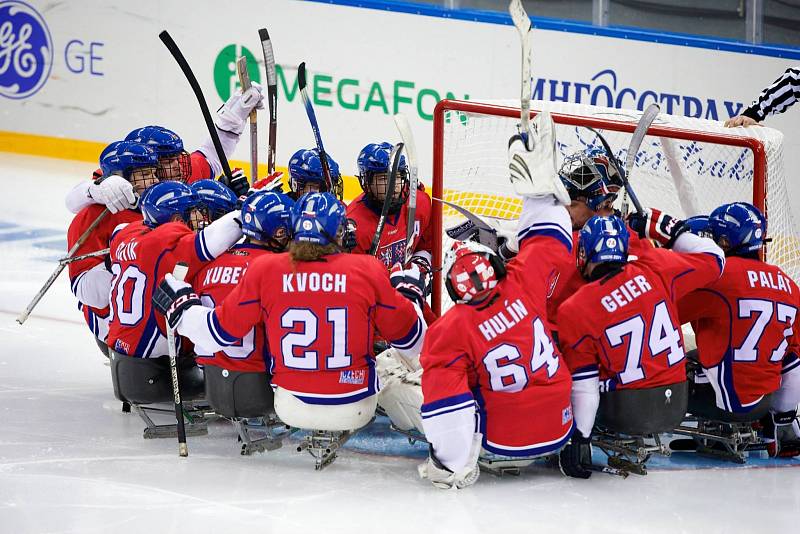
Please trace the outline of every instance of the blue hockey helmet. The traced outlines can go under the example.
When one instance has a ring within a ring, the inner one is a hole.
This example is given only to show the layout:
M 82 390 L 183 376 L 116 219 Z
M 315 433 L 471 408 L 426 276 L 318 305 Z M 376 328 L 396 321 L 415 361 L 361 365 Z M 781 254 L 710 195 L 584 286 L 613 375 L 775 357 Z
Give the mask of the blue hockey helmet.
M 154 228 L 162 224 L 172 221 L 175 216 L 179 216 L 186 224 L 196 229 L 192 212 L 199 211 L 202 207 L 202 200 L 189 186 L 180 182 L 168 181 L 155 184 L 146 191 L 140 203 L 144 222 L 147 226 Z
M 203 205 L 208 211 L 209 219 L 213 221 L 236 209 L 237 198 L 233 191 L 222 183 L 216 180 L 210 179 L 204 179 L 193 183 L 190 187 L 200 198 Z
M 241 208 L 242 232 L 245 236 L 267 243 L 269 248 L 276 251 L 284 249 L 291 235 L 292 223 L 292 209 L 295 203 L 291 198 L 282 193 L 267 191 L 254 193 L 245 200 Z
M 577 263 L 579 272 L 584 273 L 586 266 L 590 263 L 626 262 L 628 255 L 629 233 L 626 224 L 620 217 L 613 216 L 593 216 L 580 231 L 579 237 Z
M 186 181 L 191 174 L 191 160 L 184 148 L 182 139 L 175 132 L 160 126 L 153 125 L 135 129 L 129 133 L 126 140 L 139 142 L 146 145 L 155 151 L 159 159 L 159 166 L 158 175 L 160 180 L 169 180 Z
M 324 245 L 336 242 L 343 230 L 346 217 L 346 211 L 344 205 L 330 193 L 307 193 L 297 200 L 292 210 L 292 220 L 293 238 L 295 242 L 306 242 Z
M 713 238 L 713 235 L 711 231 L 709 217 L 705 215 L 701 215 L 688 218 L 683 221 L 686 231 L 701 237 L 709 237 Z
M 559 171 L 559 177 L 566 188 L 572 200 L 584 199 L 586 203 L 592 211 L 596 211 L 607 203 L 612 203 L 617 197 L 618 192 L 624 184 L 615 163 L 610 161 L 604 149 L 597 147 L 591 147 L 586 150 L 569 155 L 565 158 Z
M 370 143 L 360 151 L 357 161 L 359 174 L 358 179 L 369 204 L 376 209 L 381 209 L 385 200 L 388 189 L 388 180 L 392 162 L 390 161 L 391 153 L 394 147 L 390 142 Z M 398 173 L 396 178 L 394 196 L 389 206 L 389 213 L 398 213 L 405 203 L 409 194 L 409 179 L 408 168 L 405 156 L 401 155 L 398 167 Z
M 744 202 L 735 202 L 733 203 L 725 204 L 713 210 L 709 216 L 709 225 L 713 238 L 725 251 L 727 255 L 737 255 L 756 252 L 763 247 L 767 229 L 767 223 L 766 219 L 760 210 L 752 204 Z
M 154 151 L 145 145 L 140 143 L 128 141 L 117 141 L 107 146 L 100 155 L 99 162 L 104 177 L 114 174 L 120 175 L 130 182 L 138 193 L 142 193 L 151 185 L 157 181 L 156 170 L 158 163 L 158 158 Z
M 309 192 L 304 190 L 307 184 L 317 184 L 318 192 L 327 192 L 328 188 L 326 183 L 321 159 L 317 148 L 301 149 L 295 152 L 289 161 L 290 186 L 292 191 L 299 195 Z M 331 191 L 339 199 L 342 195 L 342 180 L 338 164 L 326 153 L 327 160 L 330 169 L 332 184 Z

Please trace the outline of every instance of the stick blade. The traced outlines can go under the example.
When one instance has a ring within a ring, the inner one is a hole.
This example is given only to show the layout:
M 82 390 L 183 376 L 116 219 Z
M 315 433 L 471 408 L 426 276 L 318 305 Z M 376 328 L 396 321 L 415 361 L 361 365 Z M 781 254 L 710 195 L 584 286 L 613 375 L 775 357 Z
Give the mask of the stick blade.
M 514 25 L 517 29 L 522 37 L 525 37 L 527 33 L 531 30 L 531 23 L 530 18 L 525 10 L 521 0 L 512 0 L 509 5 L 509 12 L 512 18 Z
M 632 135 L 627 154 L 625 165 L 626 175 L 629 176 L 634 166 L 637 154 L 640 148 L 647 131 L 659 113 L 660 109 L 659 105 L 655 103 L 651 103 L 644 111 Z
M 260 40 L 262 41 L 266 41 L 270 40 L 269 34 L 266 28 L 260 28 L 258 31 Z
M 394 114 L 394 121 L 405 147 L 405 151 L 411 165 L 416 165 L 417 159 L 416 154 L 417 156 L 416 148 L 410 124 L 407 117 L 403 113 Z
M 305 62 L 302 62 L 298 67 L 298 86 L 301 91 L 306 88 L 306 73 Z

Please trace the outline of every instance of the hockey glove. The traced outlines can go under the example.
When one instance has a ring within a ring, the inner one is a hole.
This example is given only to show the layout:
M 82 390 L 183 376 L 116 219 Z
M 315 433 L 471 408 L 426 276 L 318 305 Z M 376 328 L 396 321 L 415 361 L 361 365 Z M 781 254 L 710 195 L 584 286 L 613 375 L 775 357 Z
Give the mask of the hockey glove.
M 134 209 L 138 204 L 138 196 L 135 192 L 132 184 L 120 175 L 111 175 L 105 178 L 102 178 L 90 185 L 88 189 L 88 194 L 95 202 L 106 206 L 110 212 L 114 214 L 129 209 Z
M 402 265 L 398 263 L 392 267 L 390 274 L 390 284 L 402 295 L 416 304 L 420 310 L 423 308 L 424 302 L 427 295 L 426 289 L 427 285 L 426 280 L 426 276 L 422 273 L 417 265 L 413 264 L 407 269 L 403 269 Z
M 442 464 L 435 455 L 431 446 L 428 460 L 424 463 L 418 466 L 418 471 L 421 478 L 427 479 L 436 487 L 442 489 L 462 489 L 472 485 L 478 480 L 480 472 L 478 464 L 478 458 L 481 450 L 482 440 L 482 433 L 474 433 L 473 438 L 468 465 L 457 472 L 452 471 Z
M 592 471 L 585 466 L 591 465 L 591 456 L 592 452 L 591 447 L 590 437 L 584 437 L 579 430 L 575 429 L 568 444 L 559 452 L 559 467 L 562 473 L 566 476 L 577 478 L 586 479 L 590 478 Z
M 250 189 L 249 180 L 241 168 L 233 168 L 230 182 L 225 184 L 234 194 L 238 198 L 246 196 Z M 225 183 L 225 179 L 222 176 L 219 180 Z
M 249 193 L 260 191 L 267 191 L 279 193 L 283 193 L 282 188 L 283 171 L 277 171 L 264 178 L 259 180 L 252 185 Z
M 254 109 L 264 109 L 262 88 L 257 82 L 252 82 L 251 88 L 243 92 L 239 89 L 223 104 L 217 112 L 215 119 L 215 124 L 218 129 L 235 135 L 241 135 L 244 129 L 245 123 L 250 113 Z
M 357 222 L 351 218 L 347 218 L 346 221 L 345 230 L 342 239 L 342 248 L 348 252 L 351 252 L 357 245 Z
M 653 208 L 651 209 L 645 209 L 644 213 L 631 213 L 628 217 L 627 221 L 629 226 L 641 238 L 651 239 L 662 246 L 669 248 L 673 244 L 675 240 L 685 229 L 682 221 L 662 212 L 657 209 Z
M 183 312 L 192 306 L 201 305 L 201 301 L 199 297 L 193 290 L 190 284 L 176 279 L 169 272 L 155 290 L 153 296 L 152 301 L 153 305 L 158 312 L 164 315 L 170 328 L 175 329 L 180 322 Z
M 516 193 L 521 196 L 540 197 L 554 196 L 558 202 L 564 205 L 569 205 L 571 201 L 568 193 L 558 175 L 556 164 L 556 138 L 554 125 L 549 112 L 540 112 L 530 124 L 531 130 L 529 137 L 519 134 L 510 137 L 508 152 L 510 179 L 512 185 Z

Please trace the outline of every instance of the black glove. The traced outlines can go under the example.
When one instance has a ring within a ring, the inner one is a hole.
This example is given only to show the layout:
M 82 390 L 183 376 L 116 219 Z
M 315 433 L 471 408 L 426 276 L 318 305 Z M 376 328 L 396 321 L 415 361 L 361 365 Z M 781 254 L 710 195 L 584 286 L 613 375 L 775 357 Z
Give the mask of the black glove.
M 568 444 L 559 452 L 559 467 L 562 473 L 566 476 L 577 478 L 586 479 L 590 478 L 592 471 L 585 467 L 591 464 L 591 446 L 589 437 L 583 437 L 579 430 L 575 429 Z
M 421 310 L 427 295 L 425 277 L 417 266 L 413 265 L 409 268 L 404 270 L 400 263 L 394 265 L 390 273 L 390 282 L 393 287 L 406 298 L 417 304 Z
M 182 317 L 182 313 L 193 305 L 201 305 L 201 300 L 189 284 L 174 278 L 171 273 L 168 273 L 153 293 L 152 301 L 153 305 L 158 312 L 164 315 L 170 328 L 175 328 L 179 323 Z
M 236 197 L 241 197 L 246 195 L 250 189 L 249 181 L 242 169 L 237 168 L 233 170 L 231 178 L 227 184 L 228 187 L 232 190 Z
M 677 237 L 685 231 L 683 221 L 675 218 L 654 208 L 652 209 L 646 209 L 644 213 L 631 213 L 628 217 L 627 222 L 631 229 L 641 238 L 651 239 L 668 248 L 671 247 Z
M 349 252 L 357 246 L 357 238 L 356 234 L 357 230 L 357 224 L 355 220 L 351 218 L 346 218 L 346 224 L 345 231 L 342 240 L 342 248 Z

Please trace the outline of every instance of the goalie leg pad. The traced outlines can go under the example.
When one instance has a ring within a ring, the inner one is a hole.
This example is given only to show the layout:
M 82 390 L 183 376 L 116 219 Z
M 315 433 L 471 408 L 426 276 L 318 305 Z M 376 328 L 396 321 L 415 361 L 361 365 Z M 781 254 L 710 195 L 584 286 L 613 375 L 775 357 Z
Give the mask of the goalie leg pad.
M 405 361 L 398 356 L 396 349 L 388 349 L 376 357 L 381 389 L 378 395 L 378 403 L 384 410 L 394 425 L 402 430 L 408 430 L 417 429 L 420 433 L 424 433 L 423 429 L 420 409 L 423 402 L 423 397 L 421 387 L 421 378 L 422 370 L 410 371 Z

